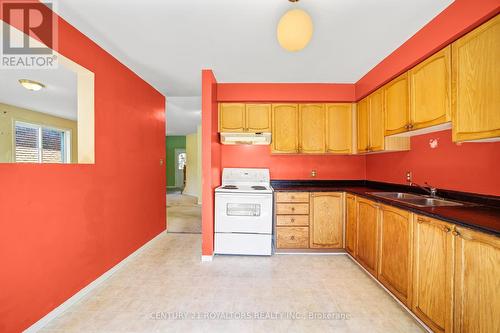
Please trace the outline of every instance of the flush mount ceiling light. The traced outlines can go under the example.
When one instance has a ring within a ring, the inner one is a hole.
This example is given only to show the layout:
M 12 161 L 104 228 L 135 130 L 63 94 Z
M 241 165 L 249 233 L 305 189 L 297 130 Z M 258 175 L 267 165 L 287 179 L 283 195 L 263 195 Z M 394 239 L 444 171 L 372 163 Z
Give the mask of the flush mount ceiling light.
M 45 85 L 41 83 L 34 81 L 26 79 L 20 79 L 19 82 L 23 87 L 31 91 L 38 91 L 45 87 Z
M 312 38 L 313 30 L 313 25 L 312 20 L 308 13 L 301 9 L 293 9 L 286 12 L 281 18 L 278 24 L 277 31 L 277 37 L 280 45 L 285 49 L 292 52 L 299 51 L 306 47 Z M 288 0 L 291 2 L 296 2 L 299 0 Z

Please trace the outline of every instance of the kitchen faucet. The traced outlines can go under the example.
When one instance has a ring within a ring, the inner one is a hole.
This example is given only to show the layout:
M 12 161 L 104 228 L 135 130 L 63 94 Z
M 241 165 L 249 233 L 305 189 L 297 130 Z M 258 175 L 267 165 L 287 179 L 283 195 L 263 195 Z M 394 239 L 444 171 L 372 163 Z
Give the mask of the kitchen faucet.
M 425 191 L 430 194 L 431 197 L 435 198 L 437 193 L 437 188 L 430 186 L 427 182 L 423 183 L 427 186 L 422 186 L 416 183 L 414 183 L 410 181 L 409 184 L 411 186 L 415 186 Z

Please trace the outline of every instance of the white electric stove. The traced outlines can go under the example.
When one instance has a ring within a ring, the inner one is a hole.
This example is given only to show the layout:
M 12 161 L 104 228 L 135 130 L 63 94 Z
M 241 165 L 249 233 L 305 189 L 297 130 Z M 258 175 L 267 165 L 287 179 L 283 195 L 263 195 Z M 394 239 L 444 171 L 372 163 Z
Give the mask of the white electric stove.
M 268 169 L 245 168 L 224 168 L 222 175 L 222 186 L 215 189 L 215 254 L 257 255 L 272 255 L 273 195 L 273 190 L 270 184 L 270 175 Z

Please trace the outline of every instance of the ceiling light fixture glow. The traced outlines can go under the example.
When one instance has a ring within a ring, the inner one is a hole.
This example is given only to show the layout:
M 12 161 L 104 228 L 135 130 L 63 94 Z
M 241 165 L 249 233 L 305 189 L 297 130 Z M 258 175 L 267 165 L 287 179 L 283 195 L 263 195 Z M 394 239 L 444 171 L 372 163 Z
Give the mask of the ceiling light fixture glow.
M 19 82 L 23 87 L 31 91 L 38 91 L 45 87 L 45 85 L 41 83 L 34 81 L 26 79 L 20 79 Z
M 300 51 L 306 47 L 312 38 L 313 30 L 313 25 L 312 20 L 308 13 L 301 9 L 292 9 L 285 13 L 281 18 L 278 24 L 277 31 L 277 37 L 280 45 L 285 49 L 292 52 Z

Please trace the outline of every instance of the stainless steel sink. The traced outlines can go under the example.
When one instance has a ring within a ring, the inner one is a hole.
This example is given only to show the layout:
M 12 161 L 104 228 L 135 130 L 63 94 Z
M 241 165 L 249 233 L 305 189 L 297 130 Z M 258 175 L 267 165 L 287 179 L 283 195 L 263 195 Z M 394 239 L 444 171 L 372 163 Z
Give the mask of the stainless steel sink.
M 463 206 L 464 204 L 459 202 L 451 201 L 443 199 L 429 197 L 427 196 L 407 193 L 401 192 L 369 192 L 369 194 L 380 197 L 409 204 L 410 205 L 421 207 L 451 206 Z

